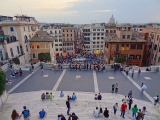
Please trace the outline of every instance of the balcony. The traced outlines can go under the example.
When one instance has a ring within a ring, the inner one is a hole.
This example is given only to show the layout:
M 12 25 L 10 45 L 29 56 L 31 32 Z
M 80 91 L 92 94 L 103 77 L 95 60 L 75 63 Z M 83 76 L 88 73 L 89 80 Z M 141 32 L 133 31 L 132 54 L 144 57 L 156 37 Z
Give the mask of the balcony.
M 122 52 L 119 50 L 115 50 L 114 53 L 116 54 L 120 54 Z

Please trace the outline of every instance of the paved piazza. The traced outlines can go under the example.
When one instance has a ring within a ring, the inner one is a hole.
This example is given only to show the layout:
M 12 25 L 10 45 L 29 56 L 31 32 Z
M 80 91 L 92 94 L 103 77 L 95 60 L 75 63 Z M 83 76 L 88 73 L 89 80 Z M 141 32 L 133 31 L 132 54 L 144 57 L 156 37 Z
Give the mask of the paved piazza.
M 6 102 L 0 111 L 0 120 L 10 120 L 11 110 L 16 109 L 20 114 L 23 106 L 26 105 L 30 109 L 31 113 L 31 120 L 38 120 L 38 113 L 42 107 L 47 111 L 48 114 L 45 119 L 46 120 L 56 119 L 58 114 L 64 114 L 66 117 L 66 107 L 65 103 L 67 95 L 71 95 L 74 91 L 77 95 L 77 99 L 76 102 L 71 102 L 71 112 L 75 112 L 79 116 L 80 120 L 96 120 L 92 115 L 93 111 L 96 106 L 104 108 L 107 107 L 110 112 L 110 120 L 121 120 L 120 116 L 120 111 L 119 109 L 116 116 L 113 115 L 113 105 L 117 102 L 121 105 L 122 98 L 131 90 L 133 91 L 133 104 L 137 104 L 139 109 L 145 106 L 147 107 L 147 112 L 145 116 L 145 120 L 159 120 L 160 116 L 158 109 L 160 105 L 154 106 L 152 102 L 153 102 L 152 97 L 157 96 L 155 95 L 160 95 L 159 84 L 160 86 L 160 74 L 151 72 L 142 72 L 139 77 L 136 72 L 134 76 L 135 77 L 131 78 L 131 72 L 127 78 L 124 73 L 119 71 L 114 72 L 113 70 L 107 70 L 104 72 L 95 72 L 92 70 L 80 70 L 82 71 L 76 70 L 59 70 L 55 71 L 51 70 L 44 70 L 43 73 L 39 68 L 36 72 L 32 73 L 25 71 L 23 72 L 23 76 L 16 77 L 12 77 L 9 79 L 14 79 L 14 81 L 11 85 L 7 85 L 7 91 L 10 93 Z M 48 100 L 42 101 L 40 97 L 42 93 L 47 91 L 53 93 L 54 97 L 53 101 Z M 117 83 L 118 83 L 119 89 L 117 94 L 111 92 L 111 85 Z M 102 101 L 96 101 L 92 98 L 94 98 L 94 94 L 99 92 L 102 94 Z M 140 86 L 142 81 L 147 87 L 146 93 L 142 94 L 140 90 Z M 132 120 L 131 115 L 131 111 L 127 111 L 126 116 L 126 120 Z M 59 98 L 59 92 L 63 90 L 65 94 L 64 98 Z M 96 119 L 103 120 L 105 118 L 100 117 Z M 9 77 L 9 71 L 6 72 L 7 77 Z

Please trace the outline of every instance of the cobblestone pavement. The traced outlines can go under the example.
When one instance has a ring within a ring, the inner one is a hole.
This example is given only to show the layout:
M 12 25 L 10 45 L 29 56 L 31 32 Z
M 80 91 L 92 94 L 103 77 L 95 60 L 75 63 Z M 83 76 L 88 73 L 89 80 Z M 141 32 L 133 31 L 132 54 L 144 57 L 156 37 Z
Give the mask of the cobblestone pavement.
M 38 114 L 41 109 L 44 108 L 47 113 L 47 116 L 43 119 L 46 120 L 56 120 L 58 114 L 59 114 L 63 113 L 68 120 L 68 116 L 66 114 L 66 107 L 65 103 L 66 101 L 67 95 L 72 95 L 72 92 L 70 92 L 64 91 L 64 97 L 62 98 L 59 97 L 59 91 L 55 92 L 52 92 L 55 98 L 52 100 L 46 100 L 42 101 L 40 97 L 42 93 L 47 91 L 38 91 L 34 92 L 13 93 L 8 96 L 8 99 L 0 111 L 0 120 L 11 120 L 10 116 L 13 109 L 16 109 L 19 114 L 23 109 L 23 107 L 25 104 L 30 111 L 31 113 L 31 120 L 39 120 Z M 97 117 L 99 118 L 94 118 L 92 114 L 95 107 L 102 107 L 103 110 L 106 106 L 108 108 L 110 116 L 108 120 L 122 120 L 124 119 L 120 117 L 120 110 L 118 109 L 117 113 L 114 117 L 113 112 L 113 106 L 117 101 L 119 105 L 119 107 L 122 103 L 121 101 L 124 96 L 117 94 L 106 93 L 102 93 L 102 100 L 100 101 L 92 99 L 94 98 L 94 93 L 88 92 L 76 92 L 77 98 L 76 102 L 71 102 L 71 112 L 75 112 L 77 116 L 78 116 L 80 120 L 104 120 L 103 116 Z M 145 116 L 145 120 L 159 120 L 160 116 L 158 109 L 158 105 L 156 106 L 155 106 L 150 102 L 134 99 L 133 100 L 133 104 L 137 104 L 138 108 L 143 108 L 141 107 L 146 106 L 147 110 L 147 112 Z M 125 116 L 125 120 L 135 120 L 131 118 L 132 112 L 128 110 L 127 111 Z M 49 91 L 47 92 L 51 92 L 52 91 Z

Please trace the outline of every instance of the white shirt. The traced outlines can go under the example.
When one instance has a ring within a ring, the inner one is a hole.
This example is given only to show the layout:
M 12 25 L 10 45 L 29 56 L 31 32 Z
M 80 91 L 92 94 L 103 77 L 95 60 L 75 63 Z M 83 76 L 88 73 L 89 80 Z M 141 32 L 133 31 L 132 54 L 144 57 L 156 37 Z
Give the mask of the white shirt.
M 99 110 L 97 109 L 95 110 L 94 111 L 94 116 L 97 117 L 98 117 L 99 113 Z

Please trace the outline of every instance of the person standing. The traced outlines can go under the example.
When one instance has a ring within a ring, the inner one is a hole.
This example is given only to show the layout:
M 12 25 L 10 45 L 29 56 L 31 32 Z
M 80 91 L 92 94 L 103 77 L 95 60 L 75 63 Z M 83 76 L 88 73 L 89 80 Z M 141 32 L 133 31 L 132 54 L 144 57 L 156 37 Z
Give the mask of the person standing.
M 112 93 L 114 93 L 114 91 L 115 85 L 113 83 L 112 88 Z
M 69 100 L 66 101 L 67 111 L 67 115 L 69 115 L 70 109 L 70 104 Z
M 132 69 L 132 79 L 134 75 L 134 69 Z
M 142 120 L 143 120 L 146 113 L 146 108 L 145 105 L 142 109 L 143 116 Z
M 20 67 L 19 71 L 21 77 L 22 75 L 22 69 Z
M 138 110 L 136 103 L 132 109 L 132 117 L 134 118 L 135 117 L 136 119 L 136 114 L 138 111 Z
M 92 64 L 90 62 L 89 68 L 90 66 L 90 70 L 91 70 Z
M 143 112 L 142 114 L 141 109 L 139 109 L 139 112 L 137 114 L 137 120 L 139 120 L 143 119 Z
M 127 111 L 127 106 L 125 101 L 121 106 L 121 115 L 119 116 L 123 116 L 121 117 L 126 118 L 124 117 L 125 113 L 126 109 Z
M 153 96 L 154 101 L 154 105 L 156 105 L 159 101 L 159 96 L 158 95 L 154 97 Z
M 116 82 L 115 87 L 115 93 L 119 92 L 118 91 L 118 84 Z
M 20 114 L 20 118 L 23 114 L 24 120 L 30 120 L 30 115 L 31 117 L 30 112 L 27 108 L 26 110 L 26 106 L 23 107 L 24 111 L 23 109 L 21 116 Z
M 41 71 L 43 72 L 44 71 L 43 68 L 43 64 L 41 67 Z
M 138 72 L 139 77 L 140 76 L 141 70 L 139 68 Z
M 12 120 L 18 120 L 20 117 L 16 110 L 14 109 L 12 112 L 11 116 Z
M 117 103 L 113 106 L 114 114 L 115 115 L 118 108 L 118 103 Z
M 133 102 L 132 97 L 129 97 L 128 99 L 128 103 L 129 111 L 131 108 L 131 106 Z

